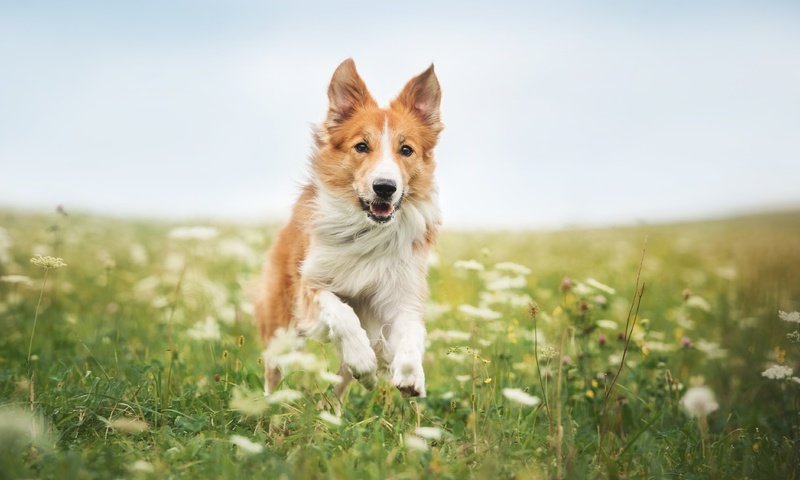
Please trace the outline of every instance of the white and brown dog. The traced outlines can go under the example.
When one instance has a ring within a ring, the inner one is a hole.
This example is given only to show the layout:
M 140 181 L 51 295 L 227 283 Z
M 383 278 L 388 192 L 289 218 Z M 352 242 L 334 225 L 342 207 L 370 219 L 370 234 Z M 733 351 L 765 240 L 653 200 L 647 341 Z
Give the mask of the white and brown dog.
M 434 176 L 435 164 L 433 151 L 443 127 L 439 115 L 441 91 L 433 66 L 411 79 L 386 109 L 378 106 L 349 58 L 337 67 L 328 89 L 329 107 L 327 118 L 315 134 L 315 149 L 311 158 L 311 177 L 295 204 L 289 223 L 281 230 L 268 255 L 257 294 L 255 313 L 262 337 L 268 343 L 278 328 L 294 328 L 302 336 L 333 342 L 340 352 L 342 381 L 336 392 L 341 395 L 348 381 L 354 377 L 367 388 L 375 387 L 378 371 L 388 371 L 390 381 L 405 395 L 425 396 L 423 361 L 426 333 L 422 316 L 427 294 L 427 258 L 441 222 Z M 280 372 L 266 359 L 266 392 L 280 381 Z

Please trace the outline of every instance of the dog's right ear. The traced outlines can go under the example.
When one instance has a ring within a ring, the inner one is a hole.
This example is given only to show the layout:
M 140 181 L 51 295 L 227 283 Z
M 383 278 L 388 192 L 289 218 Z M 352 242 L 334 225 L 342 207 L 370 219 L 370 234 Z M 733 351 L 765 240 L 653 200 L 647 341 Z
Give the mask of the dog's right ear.
M 328 90 L 329 104 L 328 119 L 336 124 L 348 118 L 357 109 L 366 106 L 378 106 L 357 71 L 353 59 L 349 57 L 339 65 L 333 75 Z

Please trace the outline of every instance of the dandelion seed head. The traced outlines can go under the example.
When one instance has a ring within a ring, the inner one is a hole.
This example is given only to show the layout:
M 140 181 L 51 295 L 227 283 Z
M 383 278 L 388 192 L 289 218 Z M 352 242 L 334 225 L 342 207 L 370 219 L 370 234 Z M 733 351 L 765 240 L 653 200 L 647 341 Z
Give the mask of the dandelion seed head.
M 691 417 L 704 417 L 717 410 L 719 406 L 712 391 L 708 387 L 702 386 L 696 386 L 688 389 L 680 401 L 680 404 L 686 413 Z

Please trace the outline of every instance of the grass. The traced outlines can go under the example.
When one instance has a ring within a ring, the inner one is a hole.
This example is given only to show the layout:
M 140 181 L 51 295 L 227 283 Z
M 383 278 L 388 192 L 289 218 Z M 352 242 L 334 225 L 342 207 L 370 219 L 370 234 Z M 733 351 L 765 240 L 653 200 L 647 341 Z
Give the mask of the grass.
M 427 321 L 430 339 L 426 360 L 428 398 L 406 400 L 384 382 L 371 393 L 355 383 L 348 392 L 339 425 L 318 413 L 331 400 L 333 385 L 314 370 L 292 369 L 280 387 L 301 392 L 298 399 L 269 403 L 258 395 L 262 387 L 261 346 L 251 322 L 246 286 L 256 274 L 275 228 L 219 224 L 205 239 L 171 238 L 175 225 L 141 220 L 122 220 L 80 215 L 42 215 L 0 211 L 0 476 L 58 478 L 430 478 L 798 478 L 800 383 L 762 377 L 764 369 L 776 363 L 800 370 L 796 324 L 778 319 L 778 312 L 800 308 L 800 214 L 793 212 L 700 223 L 549 232 L 445 232 L 430 271 L 431 305 Z M 716 394 L 717 410 L 700 419 L 688 416 L 679 403 L 689 386 L 704 384 Z M 309 343 L 306 350 L 329 371 L 337 371 L 336 355 L 328 345 Z M 35 253 L 62 257 L 69 266 L 51 272 L 38 269 L 28 261 Z M 637 296 L 636 279 L 645 238 L 648 244 L 639 282 L 646 285 L 637 314 L 630 309 Z M 542 400 L 536 407 L 517 403 L 503 393 L 511 387 Z M 514 262 L 531 269 L 524 273 L 494 268 L 498 262 Z M 454 266 L 470 258 L 485 266 L 483 272 Z M 533 319 L 528 301 L 534 301 L 539 311 Z

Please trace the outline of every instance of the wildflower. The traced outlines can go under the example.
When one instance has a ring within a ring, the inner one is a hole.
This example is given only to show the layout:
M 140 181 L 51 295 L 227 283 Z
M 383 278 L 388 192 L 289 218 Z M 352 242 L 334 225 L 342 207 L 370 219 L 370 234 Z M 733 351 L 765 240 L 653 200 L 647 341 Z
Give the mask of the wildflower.
M 796 311 L 790 312 L 779 311 L 778 314 L 780 319 L 787 322 L 800 323 L 800 312 Z
M 549 360 L 555 358 L 558 354 L 558 352 L 554 347 L 550 346 L 543 346 L 540 353 L 540 358 L 543 360 Z
M 711 342 L 701 339 L 694 343 L 695 348 L 706 354 L 709 359 L 721 359 L 727 357 L 728 351 L 720 347 L 719 343 L 715 342 Z
M 464 383 L 472 379 L 472 377 L 468 375 L 457 375 L 454 377 L 458 382 L 463 383 Z
M 792 376 L 793 369 L 789 367 L 780 365 L 773 365 L 762 372 L 762 376 L 771 379 L 779 380 L 788 378 Z
M 518 404 L 525 406 L 534 407 L 538 405 L 541 401 L 541 399 L 535 396 L 533 396 L 524 391 L 520 389 L 514 388 L 503 388 L 502 392 L 504 397 L 509 400 Z
M 604 319 L 603 319 L 595 321 L 596 325 L 600 328 L 612 330 L 615 330 L 619 328 L 617 322 L 616 322 L 612 320 Z
M 696 295 L 692 295 L 686 302 L 688 306 L 702 310 L 706 312 L 710 312 L 711 307 L 708 301 L 701 297 Z
M 590 286 L 596 289 L 607 293 L 613 296 L 616 292 L 615 289 L 598 281 L 593 278 L 588 278 L 585 283 Z
M 67 266 L 63 259 L 58 257 L 46 256 L 38 255 L 31 258 L 30 261 L 33 264 L 45 270 L 55 270 Z
M 692 344 L 691 340 L 688 336 L 683 336 L 681 339 L 680 344 L 682 348 L 687 348 L 685 349 L 691 348 Z
M 421 452 L 424 452 L 428 450 L 428 446 L 426 441 L 422 438 L 418 436 L 411 434 L 404 435 L 404 440 L 405 446 L 409 449 Z
M 229 403 L 229 408 L 232 410 L 237 411 L 246 416 L 257 416 L 267 409 L 268 405 L 264 398 L 263 394 L 249 391 L 241 387 L 235 387 L 232 392 L 231 399 Z
M 291 403 L 299 399 L 303 396 L 301 392 L 295 390 L 289 389 L 282 389 L 271 393 L 265 397 L 266 401 L 269 403 Z
M 168 234 L 168 238 L 183 240 L 206 240 L 214 238 L 218 235 L 218 231 L 215 227 L 199 226 L 195 226 L 191 227 L 177 227 L 172 229 Z
M 503 271 L 507 271 L 519 275 L 528 275 L 532 272 L 528 267 L 518 264 L 511 262 L 501 262 L 494 265 L 495 270 Z
M 513 277 L 501 276 L 486 283 L 486 288 L 491 291 L 515 289 L 524 288 L 527 283 L 524 277 L 520 276 Z
M 602 347 L 606 345 L 607 341 L 607 339 L 605 335 L 604 334 L 600 334 L 598 338 L 598 345 Z
M 680 401 L 681 405 L 690 417 L 704 417 L 717 410 L 719 406 L 715 399 L 713 392 L 708 387 L 702 386 L 689 388 Z
M 219 325 L 215 319 L 209 316 L 204 322 L 197 322 L 187 333 L 189 337 L 198 340 L 217 340 L 221 338 L 221 335 Z
M 568 277 L 564 277 L 561 282 L 560 288 L 562 292 L 568 292 L 572 289 L 573 285 L 573 281 Z
M 27 287 L 33 286 L 33 281 L 29 277 L 22 275 L 5 275 L 0 277 L 0 282 L 12 284 L 19 284 L 25 286 L 29 286 Z
M 330 372 L 326 370 L 320 370 L 318 374 L 321 380 L 328 382 L 332 384 L 337 385 L 341 383 L 343 379 L 340 375 Z
M 274 357 L 270 357 L 270 365 L 277 367 L 283 372 L 291 370 L 318 370 L 324 366 L 317 356 L 311 353 L 298 351 L 293 351 Z
M 28 451 L 31 444 L 42 450 L 51 450 L 55 444 L 55 439 L 51 437 L 52 429 L 41 415 L 6 405 L 2 405 L 0 409 L 0 451 L 5 456 L 14 449 Z
M 342 425 L 342 421 L 340 417 L 330 413 L 331 412 L 323 411 L 319 413 L 319 418 L 323 421 L 333 426 L 337 426 L 337 427 Z
M 607 299 L 604 295 L 598 294 L 599 295 L 595 295 L 592 299 L 592 302 L 599 306 L 603 307 L 607 305 Z
M 277 366 L 275 359 L 281 356 L 295 351 L 299 349 L 303 346 L 303 339 L 299 337 L 294 329 L 279 328 L 274 334 L 267 349 L 263 352 L 263 356 L 270 366 Z
M 454 263 L 454 267 L 458 269 L 466 270 L 471 271 L 483 271 L 485 267 L 483 264 L 475 260 L 459 260 Z
M 427 338 L 431 341 L 435 341 L 440 340 L 446 342 L 466 342 L 471 338 L 471 334 L 468 332 L 456 330 L 444 330 L 438 329 L 432 331 L 428 333 Z
M 238 435 L 232 435 L 229 439 L 230 442 L 237 446 L 242 453 L 249 454 L 256 454 L 262 452 L 264 448 L 263 445 L 254 442 L 245 437 Z
M 107 422 L 108 426 L 118 432 L 123 433 L 135 434 L 144 432 L 148 430 L 149 426 L 145 421 L 134 418 L 120 417 Z
M 458 307 L 458 311 L 470 317 L 485 320 L 495 320 L 501 318 L 501 313 L 491 310 L 487 308 L 481 308 L 465 304 L 463 304 Z
M 130 471 L 134 472 L 149 473 L 155 472 L 152 463 L 141 459 L 134 462 L 128 467 Z
M 437 427 L 417 427 L 415 430 L 415 434 L 420 437 L 428 440 L 432 440 L 436 441 L 441 439 L 443 433 L 441 429 Z

